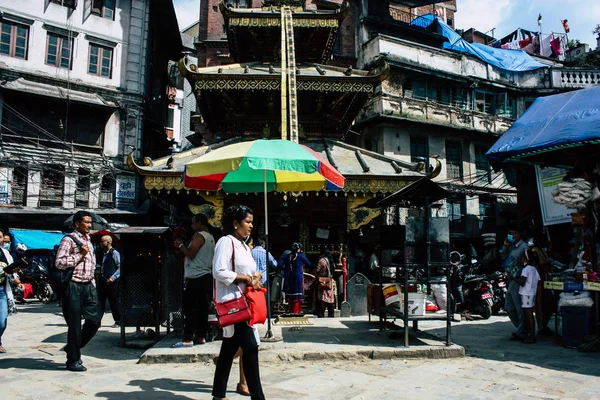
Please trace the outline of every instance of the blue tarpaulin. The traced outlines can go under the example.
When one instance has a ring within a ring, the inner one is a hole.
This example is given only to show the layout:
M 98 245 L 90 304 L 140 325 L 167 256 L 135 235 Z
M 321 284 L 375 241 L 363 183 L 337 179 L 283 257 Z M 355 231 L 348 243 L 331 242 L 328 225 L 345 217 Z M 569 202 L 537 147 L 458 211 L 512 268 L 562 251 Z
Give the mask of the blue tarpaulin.
M 61 232 L 55 231 L 27 230 L 15 229 L 10 229 L 9 232 L 13 238 L 13 246 L 24 243 L 28 250 L 37 249 L 53 249 L 55 245 L 58 245 L 65 234 Z
M 600 143 L 600 86 L 595 86 L 590 88 L 538 98 L 532 105 L 500 138 L 486 154 L 495 170 L 499 169 L 503 161 L 510 158 L 557 150 L 564 147 L 575 147 L 580 145 Z
M 428 27 L 432 24 L 437 21 L 438 31 L 437 33 L 445 37 L 448 41 L 443 44 L 443 48 L 470 54 L 496 67 L 504 70 L 516 72 L 534 70 L 548 66 L 535 60 L 522 50 L 512 50 L 495 48 L 477 43 L 470 43 L 462 39 L 462 37 L 440 19 L 432 14 L 427 14 L 417 18 L 411 22 L 411 25 L 421 27 Z

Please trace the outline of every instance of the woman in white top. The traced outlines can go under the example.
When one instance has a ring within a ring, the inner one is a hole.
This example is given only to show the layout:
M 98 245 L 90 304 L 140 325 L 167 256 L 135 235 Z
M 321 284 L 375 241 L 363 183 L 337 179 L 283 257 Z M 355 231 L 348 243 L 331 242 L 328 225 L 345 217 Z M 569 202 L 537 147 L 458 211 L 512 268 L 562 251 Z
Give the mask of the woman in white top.
M 213 263 L 213 275 L 216 281 L 216 302 L 222 302 L 240 297 L 247 285 L 252 285 L 256 288 L 260 287 L 260 274 L 256 272 L 256 264 L 245 241 L 250 236 L 253 225 L 253 211 L 245 206 L 232 206 L 223 211 L 223 228 L 228 235 L 221 238 L 217 243 Z M 225 327 L 223 333 L 224 337 L 217 363 L 212 390 L 213 400 L 222 400 L 226 399 L 227 384 L 234 356 L 240 347 L 243 351 L 242 361 L 250 394 L 252 400 L 265 400 L 261 384 L 259 372 L 258 347 L 260 341 L 256 327 L 251 327 L 245 322 L 231 326 Z M 235 272 L 233 271 L 232 260 L 235 264 Z
M 188 247 L 179 238 L 174 243 L 186 257 L 184 275 L 184 284 L 182 304 L 182 309 L 184 316 L 184 329 L 183 340 L 172 345 L 173 348 L 192 347 L 194 343 L 194 333 L 196 344 L 205 344 L 209 330 L 208 317 L 208 311 L 211 303 L 213 290 L 212 265 L 215 249 L 215 240 L 212 233 L 217 230 L 208 223 L 208 218 L 203 214 L 196 214 L 192 220 L 191 227 L 195 232 Z

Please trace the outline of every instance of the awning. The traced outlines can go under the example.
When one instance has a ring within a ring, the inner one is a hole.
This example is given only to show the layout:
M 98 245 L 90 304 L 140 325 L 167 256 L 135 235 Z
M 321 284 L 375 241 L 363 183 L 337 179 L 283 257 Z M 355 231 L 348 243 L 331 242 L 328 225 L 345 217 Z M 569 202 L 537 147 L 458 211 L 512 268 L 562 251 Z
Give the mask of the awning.
M 544 163 L 550 165 L 572 165 L 572 160 L 566 160 L 558 154 L 549 155 L 546 153 L 577 147 L 596 145 L 600 145 L 600 86 L 561 94 L 538 98 L 533 104 L 500 138 L 486 154 L 495 170 L 501 169 L 502 162 L 517 162 Z
M 115 102 L 107 100 L 96 94 L 77 91 L 72 89 L 68 90 L 60 87 L 42 83 L 30 81 L 23 78 L 18 78 L 18 79 L 0 84 L 2 89 L 15 91 L 30 94 L 49 97 L 83 103 L 112 108 L 118 108 L 118 106 Z
M 9 229 L 9 234 L 11 234 L 13 239 L 13 245 L 24 244 L 28 250 L 37 249 L 47 249 L 52 250 L 54 246 L 58 245 L 65 235 L 66 234 L 58 231 L 23 230 L 19 229 Z

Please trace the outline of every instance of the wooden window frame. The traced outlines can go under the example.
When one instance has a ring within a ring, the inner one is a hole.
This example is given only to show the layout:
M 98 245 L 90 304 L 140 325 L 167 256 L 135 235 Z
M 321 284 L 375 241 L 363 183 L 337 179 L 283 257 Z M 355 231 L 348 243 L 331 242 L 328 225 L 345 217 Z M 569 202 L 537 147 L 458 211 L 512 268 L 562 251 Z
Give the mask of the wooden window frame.
M 28 59 L 28 51 L 29 39 L 30 27 L 22 24 L 14 23 L 10 21 L 2 21 L 0 24 L 0 35 L 4 35 L 2 31 L 4 24 L 11 27 L 9 35 L 10 39 L 9 44 L 9 53 L 0 52 L 2 54 L 15 58 L 26 60 Z M 17 47 L 16 45 L 18 28 L 23 28 L 26 32 L 25 38 L 24 55 L 23 57 L 16 55 L 16 51 Z M 1 36 L 0 37 L 0 43 L 1 41 Z
M 459 179 L 460 181 L 464 181 L 463 159 L 463 155 L 462 146 L 461 142 L 449 140 L 446 140 L 446 170 L 448 175 L 447 178 L 450 179 Z M 450 145 L 457 146 L 458 152 L 458 160 L 453 160 L 450 163 L 450 159 L 448 156 L 448 146 Z M 457 178 L 453 176 L 451 177 L 448 173 L 449 170 L 448 165 L 459 166 L 459 177 Z
M 92 0 L 92 9 L 91 14 L 96 16 L 114 21 L 117 8 L 117 0 L 111 0 L 113 3 L 113 8 L 106 7 L 107 0 Z M 107 16 L 107 9 L 113 14 L 111 16 Z M 101 2 L 101 5 L 97 4 Z
M 112 79 L 113 65 L 114 52 L 114 48 L 103 46 L 93 43 L 89 43 L 88 50 L 88 74 L 108 79 Z M 109 72 L 108 76 L 102 75 L 102 65 L 103 53 L 104 49 L 110 51 L 110 61 Z M 97 53 L 98 61 L 96 64 L 96 73 L 90 71 L 92 65 L 91 60 L 92 54 L 92 48 L 98 48 L 98 55 Z
M 486 164 L 478 162 L 481 158 L 487 160 L 486 155 L 485 157 L 486 152 L 483 146 L 475 146 L 475 164 L 476 180 L 478 184 L 483 181 L 485 175 L 485 184 L 491 184 L 492 182 L 491 171 L 491 167 L 488 160 Z M 484 165 L 485 167 L 485 172 L 484 169 Z
M 411 158 L 411 162 L 415 162 L 420 163 L 418 162 L 423 162 L 426 164 L 428 163 L 429 155 L 429 141 L 427 137 L 419 136 L 412 136 L 411 134 L 410 139 L 410 148 L 411 152 L 410 156 Z M 420 141 L 423 140 L 425 144 L 425 153 L 426 154 L 422 155 L 413 154 L 413 144 L 416 140 Z M 417 161 L 416 157 L 422 157 L 426 159 L 426 161 L 418 160 Z
M 54 66 L 58 68 L 62 68 L 71 70 L 73 62 L 73 50 L 74 40 L 57 34 L 48 32 L 47 37 L 46 47 L 45 62 L 48 65 Z M 51 36 L 58 38 L 57 48 L 56 59 L 54 63 L 50 63 L 48 59 L 49 55 L 50 39 Z M 62 66 L 62 56 L 63 48 L 65 41 L 70 44 L 69 53 L 69 63 L 68 67 Z
M 49 0 L 49 2 L 55 4 L 75 10 L 77 6 L 77 0 Z

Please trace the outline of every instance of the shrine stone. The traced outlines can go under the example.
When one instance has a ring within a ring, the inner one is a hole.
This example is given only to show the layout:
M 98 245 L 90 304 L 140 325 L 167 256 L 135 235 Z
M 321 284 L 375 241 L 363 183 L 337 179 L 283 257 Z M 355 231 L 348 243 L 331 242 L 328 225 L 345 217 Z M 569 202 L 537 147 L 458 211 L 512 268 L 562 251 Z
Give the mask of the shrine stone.
M 347 285 L 347 300 L 351 307 L 351 312 L 352 316 L 360 316 L 368 314 L 367 299 L 367 287 L 371 282 L 366 276 L 360 273 L 357 273 L 348 280 Z

